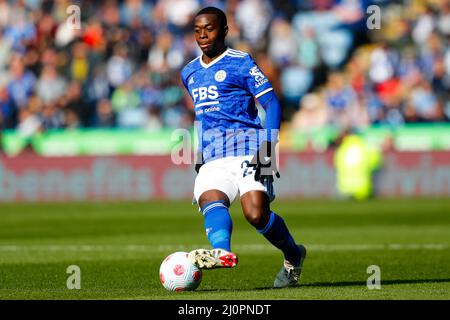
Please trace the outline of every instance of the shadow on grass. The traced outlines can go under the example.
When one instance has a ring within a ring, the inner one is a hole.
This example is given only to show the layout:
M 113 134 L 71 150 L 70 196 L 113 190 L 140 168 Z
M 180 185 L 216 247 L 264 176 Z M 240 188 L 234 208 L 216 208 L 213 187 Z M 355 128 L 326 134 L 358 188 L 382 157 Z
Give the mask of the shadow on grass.
M 341 281 L 339 282 L 324 282 L 302 283 L 294 288 L 311 287 L 339 287 L 362 286 L 366 286 L 366 281 Z M 405 279 L 385 280 L 381 280 L 381 285 L 411 284 L 428 283 L 443 283 L 450 282 L 449 278 L 444 279 Z M 197 290 L 197 292 L 208 292 L 241 291 L 276 290 L 280 290 L 277 288 L 266 286 L 268 287 L 258 287 L 251 289 L 225 289 L 221 288 L 213 289 L 205 289 Z
M 341 281 L 339 282 L 321 282 L 307 283 L 299 285 L 299 287 L 338 287 L 353 286 L 357 286 L 361 285 L 366 286 L 366 281 Z M 428 283 L 437 283 L 450 282 L 450 279 L 445 279 L 439 278 L 441 279 L 405 279 L 385 280 L 381 280 L 381 285 L 409 284 Z

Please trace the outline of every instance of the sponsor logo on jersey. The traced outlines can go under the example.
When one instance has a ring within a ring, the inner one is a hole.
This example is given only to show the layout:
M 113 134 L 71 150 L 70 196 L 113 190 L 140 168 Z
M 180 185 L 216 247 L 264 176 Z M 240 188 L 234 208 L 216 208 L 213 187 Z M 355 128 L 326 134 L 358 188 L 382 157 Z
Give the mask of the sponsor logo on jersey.
M 220 70 L 216 72 L 215 76 L 215 80 L 218 82 L 222 82 L 226 79 L 226 75 L 227 75 L 225 71 L 224 70 Z
M 218 98 L 219 96 L 218 90 L 217 86 L 213 85 L 212 85 L 208 87 L 201 87 L 192 89 L 192 96 L 195 104 L 198 101 L 202 101 L 208 99 L 213 100 Z
M 216 106 L 212 107 L 210 107 L 205 109 L 204 111 L 205 113 L 212 112 L 220 111 L 221 109 L 220 107 Z
M 194 82 L 194 77 L 192 76 L 189 81 L 188 84 L 189 85 L 193 84 Z
M 209 107 L 202 109 L 200 108 L 195 111 L 196 116 L 200 116 L 206 113 L 215 112 L 220 111 L 222 109 L 218 106 L 211 106 L 213 107 Z
M 260 70 L 257 66 L 255 66 L 251 68 L 249 72 L 252 77 L 254 77 L 255 81 L 255 88 L 258 88 L 269 81 L 265 76 Z

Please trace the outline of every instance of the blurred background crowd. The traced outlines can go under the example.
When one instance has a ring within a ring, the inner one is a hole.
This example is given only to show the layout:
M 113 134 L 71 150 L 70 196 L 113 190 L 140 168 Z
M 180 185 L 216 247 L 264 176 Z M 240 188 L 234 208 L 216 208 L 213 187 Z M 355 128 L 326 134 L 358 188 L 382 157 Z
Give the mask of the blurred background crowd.
M 194 120 L 193 106 L 180 81 L 179 71 L 186 63 L 200 54 L 193 37 L 192 17 L 202 7 L 212 5 L 226 10 L 230 29 L 227 42 L 235 49 L 250 52 L 271 81 L 283 104 L 284 125 L 300 132 L 309 131 L 328 125 L 362 128 L 376 124 L 400 125 L 413 122 L 448 122 L 450 118 L 450 0 L 361 1 L 353 0 L 215 0 L 115 0 L 93 1 L 0 0 L 0 129 L 19 129 L 27 136 L 37 131 L 65 128 L 144 128 L 150 130 L 165 128 L 190 128 Z M 375 3 L 381 10 L 381 28 L 369 30 L 367 8 Z M 72 5 L 80 6 L 81 27 L 76 29 L 75 11 L 66 10 Z

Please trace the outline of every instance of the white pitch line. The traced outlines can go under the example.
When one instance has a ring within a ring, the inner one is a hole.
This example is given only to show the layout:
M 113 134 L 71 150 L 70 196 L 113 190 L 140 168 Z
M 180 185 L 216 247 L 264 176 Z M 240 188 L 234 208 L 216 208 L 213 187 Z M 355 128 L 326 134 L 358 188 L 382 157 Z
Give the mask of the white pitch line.
M 146 245 L 133 244 L 129 245 L 0 245 L 0 252 L 54 252 L 58 251 L 73 252 L 100 252 L 105 251 L 156 252 L 179 251 L 187 251 L 193 248 L 209 247 L 205 244 L 187 245 Z M 325 251 L 329 252 L 340 251 L 360 251 L 383 250 L 446 250 L 450 249 L 450 244 L 312 244 L 306 246 L 310 252 L 317 251 Z M 251 251 L 264 251 L 273 248 L 271 245 L 257 244 L 234 245 L 233 250 L 237 252 Z

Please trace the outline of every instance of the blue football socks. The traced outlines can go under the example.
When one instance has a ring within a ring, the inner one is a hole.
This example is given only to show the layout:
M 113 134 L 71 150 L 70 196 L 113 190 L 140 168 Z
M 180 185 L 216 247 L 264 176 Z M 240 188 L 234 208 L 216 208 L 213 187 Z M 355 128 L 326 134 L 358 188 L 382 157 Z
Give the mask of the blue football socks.
M 210 203 L 209 203 L 202 208 L 202 212 L 204 216 L 204 225 L 207 236 L 210 243 L 213 249 L 221 248 L 231 252 L 231 244 L 232 222 L 231 217 L 229 213 L 228 208 L 222 201 L 215 201 Z
M 283 219 L 279 216 L 273 212 L 271 212 L 269 220 L 265 228 L 257 231 L 261 234 L 272 244 L 283 252 L 284 258 L 295 266 L 298 266 L 300 262 L 300 251 L 298 247 L 290 233 Z

